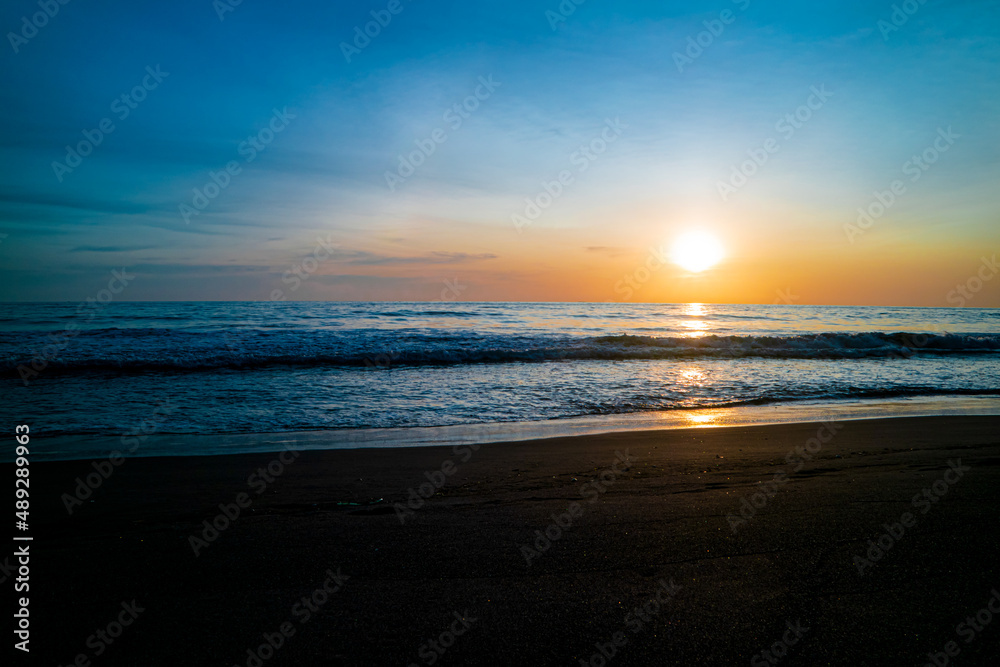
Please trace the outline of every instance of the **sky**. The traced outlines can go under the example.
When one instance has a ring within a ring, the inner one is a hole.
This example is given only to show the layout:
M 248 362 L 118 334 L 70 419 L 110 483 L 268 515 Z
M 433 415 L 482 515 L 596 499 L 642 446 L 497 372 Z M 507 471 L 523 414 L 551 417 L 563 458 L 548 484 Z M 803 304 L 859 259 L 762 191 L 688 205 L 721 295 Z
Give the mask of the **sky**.
M 3 40 L 0 96 L 0 301 L 83 301 L 113 283 L 119 300 L 403 300 L 775 303 L 941 306 L 961 305 L 1000 308 L 1000 278 L 993 258 L 1000 248 L 1000 6 L 992 2 L 764 2 L 760 0 L 469 2 L 410 0 L 363 2 L 188 0 L 157 4 L 95 0 L 9 0 L 0 11 Z M 722 262 L 695 274 L 669 261 L 671 242 L 694 229 L 713 235 L 725 249 Z

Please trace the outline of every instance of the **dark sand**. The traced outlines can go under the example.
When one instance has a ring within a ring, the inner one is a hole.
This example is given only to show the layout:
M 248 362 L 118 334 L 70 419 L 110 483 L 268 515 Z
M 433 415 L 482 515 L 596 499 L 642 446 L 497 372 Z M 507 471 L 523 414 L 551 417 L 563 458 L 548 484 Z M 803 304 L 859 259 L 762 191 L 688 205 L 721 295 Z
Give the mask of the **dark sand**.
M 477 619 L 434 664 L 580 665 L 620 631 L 626 639 L 608 665 L 750 665 L 755 655 L 783 637 L 788 620 L 809 628 L 778 665 L 918 665 L 953 640 L 960 647 L 959 665 L 1000 664 L 1000 618 L 966 642 L 955 626 L 984 607 L 1000 581 L 1000 417 L 848 421 L 734 536 L 726 517 L 780 470 L 791 472 L 784 455 L 817 434 L 818 424 L 639 432 L 482 446 L 466 464 L 448 448 L 306 451 L 258 496 L 248 484 L 248 476 L 276 455 L 129 459 L 70 517 L 59 498 L 75 486 L 74 478 L 93 470 L 89 461 L 32 464 L 32 664 L 69 664 L 82 652 L 96 665 L 247 665 L 247 651 L 288 621 L 296 631 L 264 665 L 428 665 L 418 654 L 421 645 L 450 628 L 456 612 Z M 244 491 L 253 505 L 195 558 L 188 537 Z M 917 523 L 862 577 L 852 559 L 907 510 Z M 443 488 L 401 525 L 392 508 L 450 459 L 459 466 Z M 529 566 L 520 550 L 574 501 L 581 502 L 583 514 Z M 97 658 L 88 637 L 118 617 L 122 603 L 134 600 L 146 610 Z M 292 607 L 323 584 L 328 567 L 350 577 L 305 624 Z M 673 601 L 638 627 L 625 624 L 630 610 L 649 601 L 662 579 L 681 586 Z M 951 458 L 970 467 L 924 515 L 911 499 L 945 475 Z M 608 468 L 626 447 L 635 463 L 602 493 L 581 497 L 581 486 Z

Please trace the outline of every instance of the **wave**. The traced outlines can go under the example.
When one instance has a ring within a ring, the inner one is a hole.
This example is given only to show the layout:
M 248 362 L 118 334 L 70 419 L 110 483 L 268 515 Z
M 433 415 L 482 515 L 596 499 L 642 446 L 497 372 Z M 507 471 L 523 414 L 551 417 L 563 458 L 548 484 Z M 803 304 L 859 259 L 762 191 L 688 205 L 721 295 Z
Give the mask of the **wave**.
M 328 340 L 329 348 L 309 337 L 275 340 L 274 336 L 241 340 L 217 333 L 202 333 L 195 337 L 188 332 L 179 341 L 167 336 L 155 346 L 85 346 L 101 350 L 89 355 L 80 350 L 75 356 L 59 355 L 46 361 L 45 368 L 66 371 L 108 371 L 112 372 L 187 371 L 281 367 L 358 367 L 374 369 L 407 366 L 560 362 L 565 361 L 617 361 L 708 358 L 821 359 L 904 359 L 932 355 L 990 355 L 1000 352 L 1000 335 L 977 335 L 894 333 L 828 333 L 788 336 L 742 336 L 658 337 L 627 334 L 594 337 L 470 336 L 451 335 L 422 337 L 416 340 L 411 335 L 364 342 L 339 336 Z M 10 357 L 1 363 L 4 372 L 16 372 L 19 366 L 30 365 L 32 360 Z M 102 353 L 109 349 L 123 350 L 107 357 Z M 145 338 L 148 332 L 132 332 L 137 337 Z
M 557 418 L 603 415 L 630 414 L 648 412 L 667 412 L 677 410 L 688 410 L 754 407 L 792 403 L 837 401 L 848 400 L 884 400 L 906 398 L 951 397 L 979 397 L 1000 396 L 1000 388 L 968 388 L 956 387 L 946 388 L 923 385 L 876 387 L 869 388 L 851 387 L 815 391 L 773 391 L 746 398 L 722 398 L 696 397 L 690 400 L 680 400 L 659 396 L 635 397 L 625 402 L 595 405 L 579 412 Z
M 730 354 L 734 356 L 749 356 L 807 358 L 832 358 L 898 355 L 908 356 L 920 353 L 968 353 L 1000 351 L 1000 335 L 974 335 L 866 332 L 862 333 L 823 333 L 789 336 L 745 336 L 661 337 L 639 336 L 627 334 L 594 338 L 598 342 L 632 348 L 675 351 L 679 353 Z
M 1000 397 L 1000 389 L 948 388 L 925 386 L 898 386 L 900 387 L 867 389 L 851 388 L 845 391 L 805 392 L 795 396 L 784 394 L 767 394 L 751 398 L 714 400 L 709 398 L 680 402 L 659 400 L 635 401 L 613 404 L 597 404 L 584 409 L 568 409 L 558 415 L 526 415 L 514 414 L 484 418 L 467 414 L 462 419 L 411 423 L 379 423 L 363 422 L 334 424 L 324 421 L 280 423 L 273 421 L 262 423 L 258 421 L 225 423 L 209 418 L 204 421 L 182 420 L 166 423 L 156 430 L 157 435 L 229 435 L 247 433 L 281 433 L 326 431 L 331 432 L 344 431 L 356 433 L 384 429 L 421 429 L 439 427 L 461 427 L 531 422 L 536 423 L 546 422 L 550 423 L 581 418 L 647 414 L 669 415 L 679 411 L 734 409 L 748 407 L 801 405 L 807 412 L 809 407 L 843 405 L 844 400 L 864 407 L 864 402 L 899 399 L 952 399 Z M 61 426 L 57 420 L 46 424 L 45 437 L 73 435 L 106 436 L 110 433 L 126 437 L 134 426 L 122 421 L 121 413 L 116 413 L 114 426 L 76 423 Z M 134 424 L 148 418 L 148 413 L 134 414 Z M 931 407 L 927 414 L 936 414 L 940 408 Z

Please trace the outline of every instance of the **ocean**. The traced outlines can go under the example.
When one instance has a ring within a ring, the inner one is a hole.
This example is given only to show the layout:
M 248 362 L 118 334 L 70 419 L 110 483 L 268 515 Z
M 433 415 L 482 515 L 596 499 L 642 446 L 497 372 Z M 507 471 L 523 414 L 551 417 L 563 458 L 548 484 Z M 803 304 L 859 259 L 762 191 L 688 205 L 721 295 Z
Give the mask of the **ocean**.
M 253 451 L 268 440 L 245 434 L 282 434 L 270 442 L 296 437 L 307 446 L 357 447 L 507 439 L 629 428 L 802 420 L 825 415 L 858 416 L 959 413 L 1000 414 L 1000 311 L 993 309 L 680 304 L 562 303 L 508 303 L 127 302 L 106 304 L 38 303 L 0 305 L 0 348 L 5 386 L 2 410 L 7 424 L 30 424 L 39 457 L 81 458 L 106 452 L 114 441 L 142 443 L 129 451 L 135 455 L 188 454 Z

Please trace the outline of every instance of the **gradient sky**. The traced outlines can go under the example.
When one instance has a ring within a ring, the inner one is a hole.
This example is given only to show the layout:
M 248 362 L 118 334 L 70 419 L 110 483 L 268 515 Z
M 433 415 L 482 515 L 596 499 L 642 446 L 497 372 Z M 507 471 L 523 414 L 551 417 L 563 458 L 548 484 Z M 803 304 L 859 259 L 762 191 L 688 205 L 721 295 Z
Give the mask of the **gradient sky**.
M 588 0 L 552 27 L 560 2 L 443 2 L 400 0 L 400 12 L 348 61 L 342 46 L 391 2 L 243 2 L 219 16 L 222 0 L 151 3 L 72 0 L 25 40 L 22 19 L 39 11 L 36 1 L 10 0 L 0 12 L 4 34 L 0 116 L 0 300 L 76 300 L 95 295 L 122 266 L 136 276 L 117 298 L 128 300 L 266 300 L 276 291 L 293 300 L 420 300 L 631 301 L 856 304 L 945 306 L 955 285 L 968 282 L 1000 248 L 1000 7 L 994 2 L 928 1 L 890 33 L 891 2 L 612 2 Z M 709 229 L 726 245 L 726 260 L 696 276 L 651 258 L 681 232 Z M 61 182 L 52 165 L 106 117 L 115 127 Z M 565 169 L 573 179 L 538 218 L 518 231 L 511 219 Z M 437 130 L 446 138 L 413 174 L 390 190 L 385 175 Z M 722 200 L 718 184 L 771 138 L 777 148 L 743 186 Z M 200 213 L 185 220 L 180 208 L 233 160 L 241 170 Z M 898 178 L 906 190 L 860 235 L 844 229 Z M 294 116 L 249 163 L 240 143 L 268 126 L 276 109 Z M 116 100 L 158 67 L 167 74 L 123 120 Z M 458 127 L 444 113 L 475 93 L 482 77 L 500 83 Z M 926 151 L 948 127 L 957 137 L 915 181 L 906 161 Z M 832 93 L 793 134 L 777 123 L 809 100 L 813 87 Z M 577 151 L 601 135 L 608 119 L 620 122 L 621 134 L 592 162 Z M 969 306 L 1000 307 L 1000 275 L 966 300 Z M 705 47 L 679 71 L 677 59 L 701 33 Z M 711 25 L 727 9 L 731 23 Z

